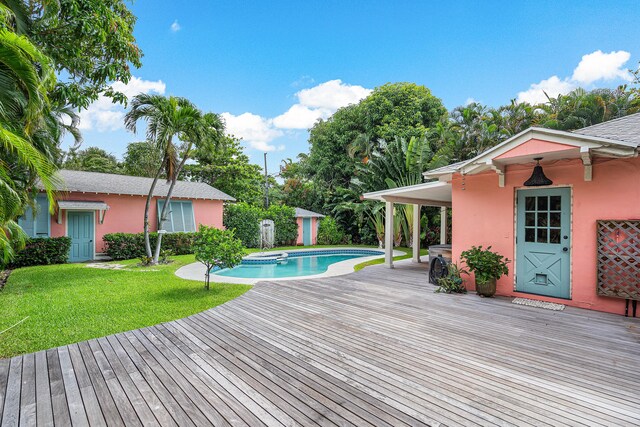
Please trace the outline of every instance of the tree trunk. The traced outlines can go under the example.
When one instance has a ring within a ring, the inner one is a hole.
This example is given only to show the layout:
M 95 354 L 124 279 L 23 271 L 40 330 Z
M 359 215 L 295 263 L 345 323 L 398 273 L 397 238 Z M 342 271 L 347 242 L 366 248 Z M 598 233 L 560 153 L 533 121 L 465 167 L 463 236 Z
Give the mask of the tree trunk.
M 168 208 L 177 179 L 185 163 L 189 156 L 188 155 L 191 147 L 189 146 L 185 152 L 185 154 L 181 162 L 175 172 L 174 178 L 172 179 L 163 207 L 160 217 L 159 225 L 160 224 L 167 220 L 166 216 L 168 212 Z M 154 255 L 153 256 L 153 264 L 157 264 L 159 259 L 161 247 L 162 235 L 159 232 L 158 236 Z
M 163 168 L 164 164 L 161 164 L 160 168 L 158 169 L 154 178 L 148 194 L 146 203 L 145 207 L 144 220 L 144 231 L 145 251 L 148 258 L 151 258 L 153 254 L 151 249 L 149 233 L 149 213 L 151 201 L 153 197 L 154 191 L 158 180 Z

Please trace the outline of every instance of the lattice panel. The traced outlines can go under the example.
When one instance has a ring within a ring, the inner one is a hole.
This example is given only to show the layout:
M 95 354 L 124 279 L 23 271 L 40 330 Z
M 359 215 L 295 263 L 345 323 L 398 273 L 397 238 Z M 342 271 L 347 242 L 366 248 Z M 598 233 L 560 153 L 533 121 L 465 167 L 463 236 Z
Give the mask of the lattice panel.
M 640 220 L 599 220 L 597 224 L 597 248 L 598 280 L 597 289 L 598 295 L 628 299 L 640 300 Z

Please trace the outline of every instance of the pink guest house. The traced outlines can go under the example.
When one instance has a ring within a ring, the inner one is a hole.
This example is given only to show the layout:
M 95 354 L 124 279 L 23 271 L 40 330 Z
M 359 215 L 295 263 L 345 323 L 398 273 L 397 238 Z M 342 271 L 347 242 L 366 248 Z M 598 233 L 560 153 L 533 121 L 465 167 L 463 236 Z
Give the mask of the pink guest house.
M 29 211 L 18 221 L 30 237 L 50 237 L 69 236 L 72 240 L 70 262 L 79 262 L 100 258 L 104 249 L 102 237 L 106 234 L 115 232 L 138 233 L 143 232 L 144 213 L 146 198 L 152 182 L 151 178 L 69 170 L 60 170 L 59 175 L 62 180 L 60 187 L 56 212 L 50 215 L 47 198 L 43 195 L 37 197 L 38 210 L 35 216 Z M 204 183 L 179 181 L 175 185 L 171 202 L 169 218 L 163 228 L 168 232 L 195 231 L 200 224 L 223 228 L 223 202 L 236 199 Z M 154 232 L 158 229 L 158 216 L 169 187 L 165 180 L 160 180 L 157 184 L 150 214 L 151 227 Z
M 413 204 L 416 210 L 421 206 L 439 206 L 446 224 L 446 210 L 452 208 L 452 240 L 450 248 L 453 262 L 460 263 L 460 253 L 474 245 L 489 247 L 513 261 L 509 264 L 510 274 L 498 280 L 497 295 L 533 299 L 608 312 L 623 314 L 640 299 L 640 159 L 637 154 L 640 143 L 640 113 L 570 132 L 539 128 L 529 128 L 472 159 L 424 173 L 427 183 L 364 194 L 364 198 L 386 202 L 386 229 L 393 229 L 393 203 Z M 386 233 L 386 265 L 392 268 L 392 233 Z M 413 261 L 420 262 L 419 253 L 414 250 Z M 473 289 L 473 278 L 467 281 L 467 287 Z M 440 243 L 448 244 L 444 232 Z M 419 234 L 419 222 L 413 231 Z

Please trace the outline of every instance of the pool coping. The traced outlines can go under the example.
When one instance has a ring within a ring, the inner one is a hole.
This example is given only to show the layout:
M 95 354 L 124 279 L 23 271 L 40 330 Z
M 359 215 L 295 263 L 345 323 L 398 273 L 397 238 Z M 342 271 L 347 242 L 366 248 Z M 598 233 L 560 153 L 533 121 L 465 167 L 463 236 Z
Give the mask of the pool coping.
M 320 274 L 277 278 L 241 278 L 212 275 L 210 280 L 213 282 L 222 283 L 247 284 L 252 285 L 262 281 L 278 280 L 279 281 L 312 279 L 345 275 L 354 272 L 355 265 L 384 257 L 384 252 L 377 255 L 355 258 L 331 264 L 326 271 Z M 183 266 L 175 272 L 176 276 L 184 279 L 205 282 L 205 276 L 206 268 L 200 261 Z M 322 248 L 310 248 L 286 250 L 282 252 L 310 252 L 338 250 L 380 250 L 376 248 L 350 247 L 324 247 Z M 406 255 L 404 251 L 394 250 L 393 257 L 397 256 Z

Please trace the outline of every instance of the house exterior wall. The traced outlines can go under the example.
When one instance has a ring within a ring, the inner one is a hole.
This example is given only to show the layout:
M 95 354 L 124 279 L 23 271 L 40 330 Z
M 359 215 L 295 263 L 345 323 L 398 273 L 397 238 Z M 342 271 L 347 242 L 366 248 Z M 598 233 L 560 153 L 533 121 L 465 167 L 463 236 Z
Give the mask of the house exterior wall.
M 317 245 L 317 232 L 318 218 L 312 216 L 311 221 L 311 239 L 312 245 Z M 296 243 L 298 245 L 304 245 L 303 238 L 303 218 L 299 216 L 296 220 L 298 227 L 298 235 Z
M 141 196 L 85 193 L 71 192 L 58 200 L 89 201 L 103 201 L 111 208 L 105 214 L 103 225 L 99 223 L 99 216 L 97 211 L 95 218 L 95 253 L 104 253 L 104 243 L 102 239 L 105 234 L 120 232 L 127 233 L 138 233 L 143 232 L 144 224 L 144 211 L 147 197 Z M 201 224 L 223 228 L 223 201 L 217 200 L 202 200 L 191 200 L 194 211 L 196 227 Z M 60 225 L 57 221 L 58 214 L 51 215 L 51 237 L 58 237 L 67 235 L 67 211 L 63 210 Z M 152 231 L 157 231 L 158 217 L 158 197 L 154 197 L 150 209 L 150 225 Z M 173 200 L 188 200 L 190 199 L 173 198 Z
M 595 158 L 593 164 L 593 181 L 584 181 L 584 168 L 579 160 L 561 160 L 548 164 L 543 164 L 545 174 L 553 181 L 553 186 L 569 186 L 572 190 L 571 277 L 571 300 L 546 297 L 514 292 L 515 263 L 509 265 L 510 275 L 498 281 L 497 294 L 505 296 L 519 296 L 619 314 L 624 313 L 624 299 L 601 297 L 596 294 L 596 219 L 640 219 L 640 162 L 640 158 L 622 159 L 607 159 Z M 453 259 L 460 263 L 460 253 L 474 245 L 490 246 L 496 251 L 512 260 L 515 258 L 515 206 L 516 189 L 524 188 L 521 184 L 528 179 L 532 171 L 532 166 L 513 165 L 507 168 L 504 188 L 499 188 L 497 175 L 491 172 L 463 177 L 454 174 L 452 185 Z M 473 289 L 473 276 L 467 282 L 468 288 Z

